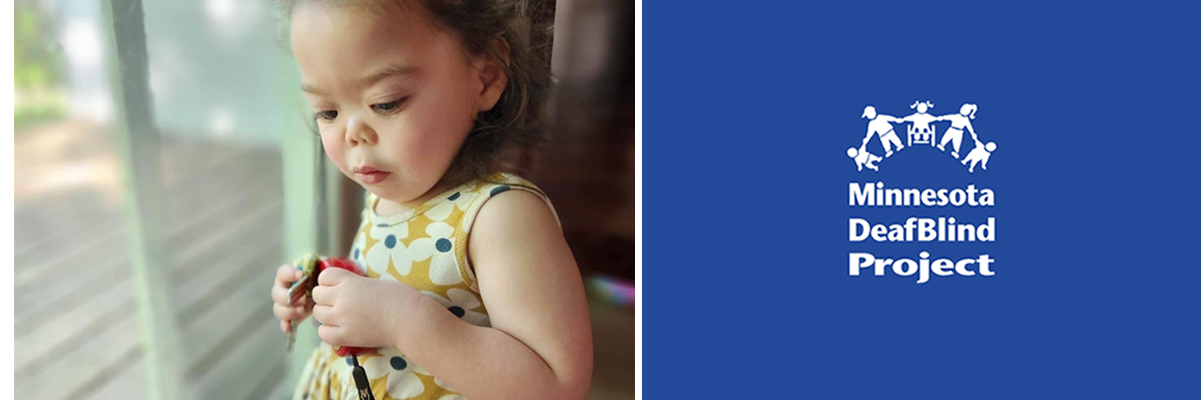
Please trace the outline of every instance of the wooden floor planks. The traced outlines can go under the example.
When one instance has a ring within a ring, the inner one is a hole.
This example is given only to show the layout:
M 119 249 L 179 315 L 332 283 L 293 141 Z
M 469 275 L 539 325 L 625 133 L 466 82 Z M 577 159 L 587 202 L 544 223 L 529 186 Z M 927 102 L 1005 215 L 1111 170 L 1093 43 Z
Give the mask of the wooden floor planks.
M 271 313 L 268 291 L 281 257 L 283 225 L 281 163 L 278 151 L 224 147 L 220 145 L 165 143 L 164 180 L 164 228 L 172 294 L 185 350 L 187 398 L 261 399 L 277 392 L 285 373 L 285 337 Z M 16 373 L 18 398 L 73 399 L 145 398 L 145 373 L 137 321 L 137 306 L 129 270 L 127 236 L 119 209 L 76 204 L 92 198 L 89 194 L 69 193 L 60 198 L 16 208 L 17 222 L 39 225 L 16 238 Z

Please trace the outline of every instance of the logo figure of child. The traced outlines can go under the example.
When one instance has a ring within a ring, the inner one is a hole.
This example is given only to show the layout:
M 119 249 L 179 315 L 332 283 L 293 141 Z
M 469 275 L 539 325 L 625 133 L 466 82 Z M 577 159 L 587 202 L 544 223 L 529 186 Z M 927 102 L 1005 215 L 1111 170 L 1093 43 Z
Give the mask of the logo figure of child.
M 902 122 L 912 122 L 908 130 L 908 135 L 909 145 L 915 143 L 928 143 L 933 145 L 934 127 L 930 126 L 930 123 L 941 120 L 927 113 L 928 109 L 934 106 L 931 102 L 927 101 L 924 102 L 918 101 L 909 107 L 917 112 L 901 119 Z
M 900 123 L 904 121 L 893 116 L 878 114 L 873 106 L 865 106 L 863 114 L 860 118 L 865 118 L 869 119 L 867 134 L 863 140 L 863 144 L 860 149 L 866 149 L 866 145 L 873 135 L 879 135 L 882 144 L 886 152 L 885 157 L 890 157 L 893 153 L 891 147 L 895 145 L 898 152 L 905 147 L 899 139 L 896 134 L 891 123 Z
M 987 164 L 992 152 L 995 151 L 997 146 L 994 142 L 990 142 L 985 145 L 977 140 L 974 147 L 962 161 L 962 164 L 967 165 L 970 161 L 969 172 L 974 172 L 974 168 L 978 162 L 982 167 L 982 169 L 987 170 Z
M 880 171 L 874 163 L 883 159 L 876 155 L 872 154 L 866 150 L 866 144 L 858 149 L 851 147 L 847 149 L 847 153 L 848 157 L 853 158 L 858 167 L 858 171 L 862 171 L 865 166 L 870 169 L 877 171 Z
M 978 109 L 977 104 L 965 103 L 961 108 L 959 114 L 951 114 L 938 117 L 938 120 L 947 121 L 951 121 L 952 125 L 944 134 L 942 139 L 938 147 L 940 151 L 945 151 L 945 145 L 951 142 L 953 149 L 951 155 L 958 159 L 959 155 L 958 150 L 960 149 L 963 136 L 963 130 L 966 129 L 972 136 L 975 141 L 980 142 L 970 120 L 975 118 L 975 114 Z

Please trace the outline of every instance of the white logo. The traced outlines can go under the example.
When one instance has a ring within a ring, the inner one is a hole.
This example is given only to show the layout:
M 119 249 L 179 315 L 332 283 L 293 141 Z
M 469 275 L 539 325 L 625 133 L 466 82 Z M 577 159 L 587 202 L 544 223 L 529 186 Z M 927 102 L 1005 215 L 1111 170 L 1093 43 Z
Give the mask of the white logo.
M 961 106 L 959 113 L 935 116 L 926 112 L 935 105 L 928 101 L 917 101 L 909 107 L 915 109 L 914 113 L 902 118 L 877 113 L 876 108 L 870 105 L 866 106 L 861 117 L 868 119 L 867 133 L 858 149 L 854 147 L 847 148 L 847 155 L 854 160 L 860 172 L 865 167 L 879 172 L 877 163 L 890 156 L 900 151 L 915 144 L 926 144 L 935 147 L 936 122 L 950 121 L 950 127 L 945 130 L 936 148 L 945 153 L 947 144 L 951 145 L 950 155 L 958 161 L 964 130 L 971 134 L 974 144 L 970 152 L 961 160 L 963 165 L 968 165 L 969 173 L 974 173 L 974 168 L 978 164 L 986 171 L 989 159 L 997 146 L 994 142 L 982 143 L 979 138 L 971 122 L 975 117 L 978 108 L 976 104 L 966 103 Z M 870 153 L 866 148 L 873 136 L 878 136 L 885 153 L 883 157 Z M 892 124 L 907 124 L 907 144 L 902 144 Z

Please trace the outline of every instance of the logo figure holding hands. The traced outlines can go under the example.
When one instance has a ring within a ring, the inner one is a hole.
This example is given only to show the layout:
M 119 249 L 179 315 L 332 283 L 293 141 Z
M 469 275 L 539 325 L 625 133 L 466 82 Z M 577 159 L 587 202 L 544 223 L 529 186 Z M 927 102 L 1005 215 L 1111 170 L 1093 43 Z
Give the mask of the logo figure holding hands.
M 986 171 L 989 160 L 998 146 L 995 142 L 981 140 L 973 125 L 978 107 L 975 103 L 963 103 L 958 113 L 938 116 L 927 112 L 935 106 L 932 102 L 919 100 L 908 106 L 916 112 L 901 118 L 879 113 L 873 105 L 865 106 L 861 118 L 868 118 L 867 132 L 860 145 L 847 148 L 846 155 L 854 161 L 858 170 L 862 172 L 864 168 L 879 171 L 878 163 L 891 156 L 894 152 L 919 144 L 927 144 L 932 148 L 936 146 L 940 152 L 946 152 L 947 144 L 951 145 L 951 155 L 963 165 L 968 166 L 968 173 L 973 173 L 977 164 Z M 963 159 L 959 157 L 965 129 L 971 135 L 974 145 Z M 868 151 L 868 144 L 874 136 L 878 136 L 885 153 L 883 157 Z M 908 143 L 902 143 L 892 124 L 907 124 Z M 937 123 L 948 122 L 951 126 L 946 129 L 941 140 L 937 140 Z M 918 149 L 917 154 L 926 151 Z M 912 150 L 906 154 L 913 154 Z
M 934 107 L 933 103 L 926 101 L 924 102 L 918 101 L 909 107 L 916 110 L 915 113 L 901 119 L 902 122 L 912 122 L 908 129 L 908 145 L 915 143 L 933 145 L 935 130 L 930 124 L 941 119 L 927 113 L 928 109 Z
M 896 134 L 891 123 L 899 123 L 904 122 L 900 119 L 890 115 L 877 114 L 875 107 L 869 105 L 865 107 L 862 117 L 869 119 L 867 134 L 863 140 L 863 144 L 860 148 L 860 152 L 866 152 L 866 145 L 873 135 L 878 135 L 886 152 L 885 157 L 893 155 L 892 146 L 895 145 L 898 151 L 905 147 L 899 139 Z
M 945 151 L 945 145 L 949 142 L 953 145 L 952 156 L 959 159 L 959 152 L 963 136 L 963 130 L 966 128 L 976 143 L 978 149 L 980 142 L 975 132 L 970 120 L 975 118 L 975 114 L 978 109 L 977 104 L 965 103 L 961 108 L 959 114 L 951 114 L 938 117 L 941 121 L 951 121 L 952 125 L 944 134 L 942 139 L 938 147 L 940 151 Z

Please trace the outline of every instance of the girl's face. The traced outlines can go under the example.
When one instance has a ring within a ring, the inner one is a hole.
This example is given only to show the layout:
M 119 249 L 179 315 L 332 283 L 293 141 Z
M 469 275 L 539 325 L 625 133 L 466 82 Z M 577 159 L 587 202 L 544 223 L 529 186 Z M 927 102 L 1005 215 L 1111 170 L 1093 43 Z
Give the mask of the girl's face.
M 374 12 L 356 9 L 305 5 L 292 11 L 291 44 L 301 72 L 305 95 L 314 113 L 326 154 L 341 172 L 380 197 L 400 204 L 422 201 L 446 172 L 471 129 L 477 111 L 490 109 L 497 101 L 489 95 L 480 73 L 481 62 L 468 57 L 456 40 L 429 25 L 419 10 L 393 10 Z

